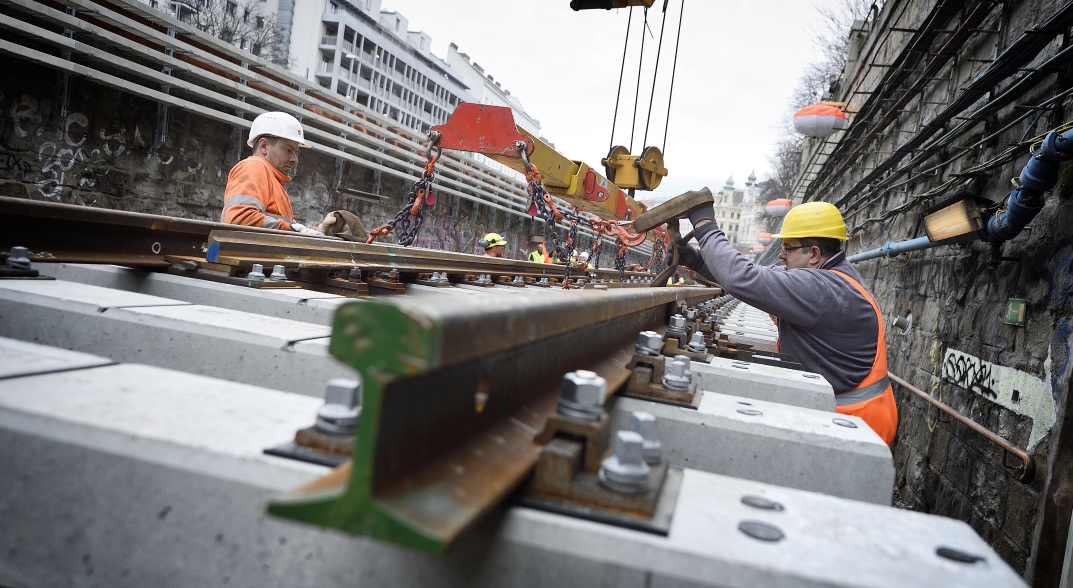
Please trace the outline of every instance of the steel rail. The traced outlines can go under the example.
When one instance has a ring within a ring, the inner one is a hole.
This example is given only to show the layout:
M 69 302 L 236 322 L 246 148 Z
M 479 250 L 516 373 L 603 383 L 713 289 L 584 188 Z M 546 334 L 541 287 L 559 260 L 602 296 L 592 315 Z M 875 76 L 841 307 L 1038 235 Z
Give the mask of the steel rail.
M 221 225 L 209 234 L 206 261 L 246 267 L 258 262 L 266 266 L 280 264 L 289 267 L 340 267 L 355 266 L 365 269 L 392 269 L 412 273 L 439 271 L 454 273 L 486 273 L 493 276 L 564 277 L 565 267 L 561 265 L 480 256 L 471 254 L 379 243 L 368 244 L 341 240 L 331 240 L 275 231 L 269 234 L 229 230 L 230 225 Z M 593 274 L 605 279 L 618 280 L 618 270 L 589 268 L 582 272 L 572 270 L 571 275 L 575 278 Z M 652 278 L 651 274 L 626 272 L 627 276 Z
M 324 477 L 274 500 L 268 508 L 272 514 L 365 535 L 440 554 L 511 492 L 533 468 L 542 448 L 533 441 L 555 409 L 562 374 L 577 369 L 592 369 L 607 378 L 609 394 L 625 384 L 630 372 L 625 368 L 639 331 L 661 327 L 680 301 L 694 303 L 711 298 L 713 290 L 672 287 L 612 290 L 570 290 L 559 296 L 508 296 L 481 300 L 458 296 L 432 304 L 417 299 L 375 300 L 344 305 L 336 313 L 330 352 L 359 371 L 363 379 L 363 408 L 359 418 L 353 460 Z
M 1012 454 L 1022 460 L 1023 464 L 1018 480 L 1023 483 L 1028 484 L 1033 481 L 1035 474 L 1035 462 L 1033 456 L 1027 451 L 1011 444 L 985 427 L 966 417 L 951 407 L 934 398 L 930 395 L 908 383 L 908 382 L 892 373 L 888 372 L 890 379 L 933 405 L 1000 447 L 1007 452 Z
M 328 238 L 308 237 L 275 230 L 164 216 L 0 196 L 0 250 L 20 245 L 31 249 L 30 258 L 36 262 L 103 263 L 162 269 L 173 265 L 169 258 L 180 257 L 205 259 L 212 243 L 217 243 L 217 254 L 250 260 L 239 264 L 247 267 L 255 262 L 278 263 L 291 267 L 360 266 L 366 269 L 397 269 L 408 272 L 449 271 L 453 273 L 488 273 L 494 275 L 563 277 L 566 267 L 555 264 L 543 264 L 388 244 L 362 244 Z M 583 274 L 593 274 L 606 279 L 618 279 L 617 270 L 589 268 Z M 627 272 L 629 277 L 650 278 L 651 274 Z M 573 277 L 581 277 L 581 273 L 573 272 Z

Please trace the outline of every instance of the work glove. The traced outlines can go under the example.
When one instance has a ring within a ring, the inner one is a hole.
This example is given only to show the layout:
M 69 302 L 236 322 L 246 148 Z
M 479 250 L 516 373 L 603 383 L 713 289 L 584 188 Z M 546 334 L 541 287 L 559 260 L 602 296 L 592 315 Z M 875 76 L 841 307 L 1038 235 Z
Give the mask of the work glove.
M 368 234 L 359 217 L 353 213 L 345 210 L 337 210 L 328 213 L 325 217 L 324 221 L 319 225 L 318 230 L 325 235 L 330 236 L 336 236 L 347 240 L 364 241 L 368 239 Z
M 715 217 L 714 206 L 711 204 L 704 204 L 688 211 L 688 219 L 695 228 L 701 221 L 706 220 L 715 221 Z
M 307 235 L 318 236 L 323 236 L 322 233 L 315 229 L 311 229 L 299 223 L 290 223 L 293 230 L 301 234 Z
M 714 282 L 717 281 L 708 269 L 698 248 L 694 245 L 690 243 L 681 243 L 682 237 L 677 221 L 667 224 L 668 233 L 671 237 L 672 243 L 676 244 L 679 257 L 678 263 L 687 267 L 709 280 Z M 711 208 L 707 206 L 703 208 Z

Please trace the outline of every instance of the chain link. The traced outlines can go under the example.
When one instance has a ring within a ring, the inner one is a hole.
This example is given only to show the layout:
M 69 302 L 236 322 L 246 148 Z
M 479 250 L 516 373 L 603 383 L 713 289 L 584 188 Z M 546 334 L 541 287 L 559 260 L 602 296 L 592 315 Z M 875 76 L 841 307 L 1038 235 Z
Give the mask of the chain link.
M 393 220 L 370 231 L 367 243 L 371 243 L 378 237 L 385 236 L 394 230 L 396 234 L 400 245 L 409 246 L 415 242 L 420 228 L 423 222 L 423 211 L 426 206 L 431 206 L 435 201 L 435 196 L 432 187 L 435 177 L 435 166 L 440 154 L 439 148 L 433 142 L 429 147 L 422 177 L 413 183 L 407 196 L 405 205 L 395 216 Z M 432 153 L 435 146 L 436 152 Z

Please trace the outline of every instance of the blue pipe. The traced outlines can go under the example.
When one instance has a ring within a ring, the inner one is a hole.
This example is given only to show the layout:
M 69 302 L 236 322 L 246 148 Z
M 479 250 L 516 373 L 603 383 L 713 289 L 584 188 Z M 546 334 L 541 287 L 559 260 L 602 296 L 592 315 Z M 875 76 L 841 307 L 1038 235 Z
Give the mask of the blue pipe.
M 851 263 L 882 257 L 892 256 L 902 253 L 930 248 L 946 243 L 940 242 L 932 242 L 927 236 L 901 242 L 889 242 L 878 248 L 860 253 L 847 257 L 847 261 Z
M 1005 209 L 1000 210 L 988 220 L 986 231 L 986 240 L 993 243 L 1009 241 L 1019 235 L 1043 207 L 1042 194 L 1054 188 L 1058 180 L 1060 163 L 1073 157 L 1073 143 L 1067 143 L 1073 139 L 1073 128 L 1060 134 L 1051 131 L 1044 139 L 1039 150 L 1032 156 L 1022 170 L 1019 179 L 1021 187 L 1012 191 L 1007 199 Z

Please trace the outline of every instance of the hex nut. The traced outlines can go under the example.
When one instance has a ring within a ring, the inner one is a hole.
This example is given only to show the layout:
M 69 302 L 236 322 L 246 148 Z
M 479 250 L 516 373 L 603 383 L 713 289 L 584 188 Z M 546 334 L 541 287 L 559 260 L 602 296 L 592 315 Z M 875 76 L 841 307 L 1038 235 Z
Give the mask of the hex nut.
M 607 387 L 606 380 L 594 372 L 585 370 L 566 373 L 563 377 L 557 411 L 562 415 L 582 420 L 599 420 L 604 411 L 604 404 Z
M 634 350 L 638 353 L 651 356 L 658 356 L 662 348 L 662 337 L 656 332 L 650 331 L 639 332 L 638 342 Z
M 685 333 L 686 322 L 685 318 L 679 314 L 675 314 L 669 319 L 668 332 L 679 333 Z
M 707 347 L 705 342 L 703 333 L 698 331 L 694 333 L 687 347 L 690 352 L 699 353 L 707 353 Z
M 692 321 L 696 319 L 697 312 L 695 308 L 686 309 L 684 316 L 687 321 Z
M 346 435 L 353 435 L 356 430 L 358 416 L 361 412 L 361 406 L 362 394 L 360 381 L 343 378 L 329 380 L 325 395 L 325 403 L 318 411 L 315 426 L 319 431 L 329 434 Z
M 247 278 L 251 281 L 259 282 L 264 281 L 266 277 L 263 271 L 263 264 L 254 264 L 252 270 L 248 273 Z
M 639 433 L 632 431 L 618 431 L 615 436 L 613 446 L 613 454 L 602 461 L 598 477 L 601 483 L 613 491 L 631 494 L 644 492 L 648 490 L 651 469 L 644 459 L 644 439 Z
M 643 450 L 644 460 L 649 464 L 654 465 L 659 463 L 661 458 L 661 443 L 658 438 L 657 419 L 650 413 L 637 411 L 631 413 L 630 430 L 639 433 L 643 439 Z
M 284 265 L 278 265 L 274 265 L 273 270 L 270 276 L 269 275 L 269 279 L 273 281 L 286 281 L 287 277 Z
M 31 269 L 31 262 L 28 256 L 29 250 L 25 247 L 15 246 L 10 249 L 8 257 L 5 263 L 6 266 L 13 269 Z
M 691 383 L 690 360 L 684 356 L 676 356 L 671 362 L 663 378 L 662 383 L 665 388 L 672 390 L 683 391 L 687 390 Z

